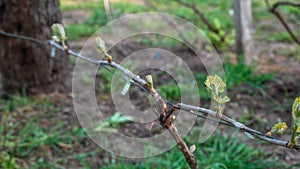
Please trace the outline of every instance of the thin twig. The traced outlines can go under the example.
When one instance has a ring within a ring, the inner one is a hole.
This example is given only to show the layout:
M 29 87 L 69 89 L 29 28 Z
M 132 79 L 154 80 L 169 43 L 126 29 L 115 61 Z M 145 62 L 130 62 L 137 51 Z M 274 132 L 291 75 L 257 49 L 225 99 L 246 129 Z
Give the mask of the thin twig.
M 200 10 L 197 6 L 198 5 L 188 3 L 182 0 L 174 0 L 178 3 L 186 7 L 191 9 L 198 15 L 199 15 L 203 23 L 205 23 L 210 31 L 215 33 L 218 34 L 220 30 L 219 30 L 212 25 L 206 17 Z
M 198 44 L 196 43 L 200 40 L 199 39 L 196 35 L 196 39 L 194 39 L 191 43 L 191 40 L 188 40 L 184 34 L 182 32 L 184 31 L 180 30 L 180 29 L 176 23 L 175 23 L 167 17 L 166 18 L 163 14 L 162 17 L 162 18 L 171 25 L 186 44 L 191 47 L 192 46 L 196 46 L 193 44 Z M 178 0 L 178 3 L 184 3 L 182 5 L 186 4 L 187 6 L 185 7 L 191 8 L 196 14 L 200 15 L 201 20 L 206 24 L 209 30 L 209 31 L 213 32 L 217 34 L 219 33 L 219 30 L 215 28 L 210 24 L 208 20 L 203 13 L 201 13 L 199 9 L 195 6 L 195 10 L 194 8 L 193 10 L 194 6 L 189 4 L 182 1 L 180 2 Z M 149 7 L 153 9 L 154 11 L 158 12 L 158 9 L 148 0 L 144 0 L 145 4 Z M 212 44 L 214 47 L 217 53 L 220 54 L 221 52 L 217 45 L 213 44 Z M 221 42 L 225 39 L 225 35 L 221 37 Z
M 199 8 L 198 8 L 196 4 L 191 4 L 186 2 L 182 0 L 174 0 L 178 3 L 184 6 L 193 10 L 195 14 L 198 14 L 196 15 L 200 16 L 201 21 L 206 25 L 209 31 L 213 32 L 219 36 L 220 38 L 220 42 L 223 42 L 225 40 L 225 36 L 227 35 L 223 34 L 225 35 L 219 35 L 220 30 L 212 25 L 209 21 L 207 17 L 206 17 L 204 13 L 201 12 Z M 214 44 L 212 44 L 218 53 L 220 54 L 221 52 L 217 45 L 213 43 Z
M 178 144 L 178 145 L 180 149 L 183 153 L 185 157 L 186 160 L 192 169 L 196 169 L 198 168 L 196 159 L 192 152 L 190 150 L 187 146 L 185 142 L 182 138 L 175 126 L 174 126 L 172 122 L 168 127 L 169 132 L 170 132 Z
M 2 30 L 0 30 L 0 34 L 5 35 L 5 36 L 15 38 L 29 41 L 37 43 L 43 45 L 47 45 L 47 43 L 38 39 L 31 37 L 20 35 L 9 33 Z
M 291 2 L 279 2 L 275 3 L 272 7 L 270 4 L 269 0 L 265 0 L 265 2 L 269 11 L 274 14 L 288 32 L 294 41 L 299 45 L 300 45 L 300 40 L 293 31 L 277 9 L 279 6 L 284 5 L 288 6 L 292 6 L 300 8 L 300 4 L 295 3 Z
M 283 2 L 276 2 L 273 6 L 274 10 L 275 9 L 280 6 L 291 6 L 295 7 L 300 8 L 300 4 L 298 3 L 291 2 L 285 1 L 281 1 Z
M 288 148 L 288 141 L 279 140 L 275 138 L 268 136 L 267 135 L 255 130 L 250 128 L 245 125 L 234 120 L 222 114 L 221 119 L 228 123 L 233 125 L 233 127 L 239 129 L 240 131 L 249 133 L 254 136 L 260 139 L 271 143 L 277 145 L 282 146 Z M 217 117 L 216 114 L 218 114 L 214 111 L 200 107 L 193 106 L 181 103 L 177 103 L 180 108 L 181 109 L 189 111 L 191 111 L 191 110 L 204 113 Z M 297 150 L 300 150 L 300 145 L 298 144 L 296 144 L 293 148 Z

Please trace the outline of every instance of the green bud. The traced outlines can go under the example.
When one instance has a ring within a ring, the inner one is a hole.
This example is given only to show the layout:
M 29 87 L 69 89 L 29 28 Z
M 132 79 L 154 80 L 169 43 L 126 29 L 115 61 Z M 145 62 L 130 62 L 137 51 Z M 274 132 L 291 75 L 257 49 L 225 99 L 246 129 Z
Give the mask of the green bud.
M 298 126 L 297 131 L 298 132 L 300 132 L 300 97 L 297 97 L 294 102 L 292 108 L 292 116 L 294 124 Z
M 275 124 L 271 131 L 272 133 L 281 134 L 282 134 L 286 132 L 287 126 L 285 122 L 281 122 L 276 124 Z
M 107 47 L 106 49 L 105 43 L 102 39 L 101 37 L 96 37 L 95 40 L 95 48 L 100 51 L 104 53 L 105 55 L 107 52 Z
M 215 28 L 219 30 L 220 28 L 221 30 L 221 24 L 218 18 L 217 20 L 216 17 L 213 21 Z
M 147 85 L 148 85 L 150 90 L 154 89 L 153 88 L 153 79 L 151 75 L 146 75 L 146 79 Z
M 63 26 L 61 24 L 55 23 L 57 24 L 53 24 L 51 28 L 52 28 L 53 34 L 53 40 L 58 42 L 62 42 L 66 40 L 67 39 L 66 36 L 65 30 Z

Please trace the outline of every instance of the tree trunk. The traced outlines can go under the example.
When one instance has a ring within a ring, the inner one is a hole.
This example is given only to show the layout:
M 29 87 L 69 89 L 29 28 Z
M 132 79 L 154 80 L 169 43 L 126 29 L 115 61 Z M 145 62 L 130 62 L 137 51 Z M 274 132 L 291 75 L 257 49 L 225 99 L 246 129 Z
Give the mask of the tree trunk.
M 25 89 L 30 93 L 44 93 L 55 91 L 65 91 L 70 86 L 68 82 L 69 74 L 68 58 L 59 54 L 58 51 L 55 58 L 51 58 L 50 53 L 50 48 L 36 43 L 8 37 L 0 35 L 0 72 L 2 76 L 2 86 L 5 93 L 11 93 Z M 59 0 L 0 0 L 0 29 L 11 33 L 33 37 L 45 41 L 51 39 L 51 25 L 54 23 L 61 22 L 62 17 L 59 8 Z
M 236 50 L 237 54 L 239 57 L 243 56 L 244 62 L 247 64 L 251 64 L 253 60 L 257 59 L 255 54 L 254 43 L 252 32 L 253 19 L 252 15 L 252 11 L 251 0 L 232 0 L 233 4 L 234 14 L 234 18 L 236 34 Z

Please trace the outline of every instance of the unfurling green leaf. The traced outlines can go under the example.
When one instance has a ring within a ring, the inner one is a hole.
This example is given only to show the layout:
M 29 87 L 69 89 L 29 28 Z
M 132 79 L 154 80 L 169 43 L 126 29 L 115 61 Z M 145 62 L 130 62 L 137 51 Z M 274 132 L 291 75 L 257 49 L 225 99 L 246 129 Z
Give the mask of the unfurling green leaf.
M 56 42 L 60 42 L 60 39 L 56 36 L 52 36 L 52 40 L 54 40 Z
M 213 75 L 215 76 L 208 76 L 205 82 L 206 88 L 212 95 L 213 99 L 219 103 L 219 104 L 223 104 L 231 100 L 230 99 L 228 96 L 221 96 L 220 94 L 224 92 L 225 90 L 226 85 L 224 81 L 217 75 Z
M 103 53 L 107 61 L 110 63 L 112 62 L 112 56 L 107 53 L 107 49 L 105 45 L 105 43 L 102 39 L 101 37 L 96 37 L 95 40 L 94 46 L 99 52 Z
M 300 97 L 297 97 L 294 102 L 292 108 L 292 116 L 294 125 L 297 125 L 297 132 L 300 132 Z
M 219 97 L 215 99 L 218 103 L 223 104 L 230 101 L 230 98 L 228 96 L 220 97 L 222 96 Z
M 67 39 L 66 36 L 65 30 L 63 26 L 61 24 L 55 23 L 57 24 L 53 24 L 51 28 L 52 28 L 53 33 L 53 37 L 52 37 L 54 41 L 61 42 L 65 41 Z
M 211 76 L 212 75 L 208 76 L 205 82 L 205 84 L 207 88 L 207 89 L 209 92 L 216 91 L 214 92 L 218 94 L 224 92 L 226 85 L 221 78 L 217 75 Z
M 218 18 L 217 20 L 216 17 L 213 21 L 213 23 L 216 29 L 220 30 L 221 28 L 221 24 Z
M 300 132 L 300 97 L 297 97 L 294 102 L 292 108 L 292 114 L 293 122 L 291 138 L 290 143 L 288 145 L 289 148 L 293 148 L 296 143 L 297 142 L 299 137 L 295 135 L 298 133 L 296 132 Z
M 217 114 L 215 114 L 219 117 L 221 117 L 223 112 L 223 108 L 225 103 L 230 101 L 230 98 L 227 96 L 222 96 L 221 94 L 225 91 L 226 85 L 224 81 L 217 75 L 211 76 L 212 75 L 208 76 L 205 82 L 206 87 L 207 91 L 211 93 L 212 97 L 217 103 L 217 105 L 215 106 Z
M 153 88 L 153 79 L 151 75 L 146 75 L 146 78 L 145 76 L 147 84 L 150 90 L 154 89 Z
M 276 124 L 275 124 L 271 131 L 272 133 L 281 134 L 285 133 L 287 128 L 287 124 L 285 122 L 281 122 Z
M 278 134 L 284 134 L 286 132 L 287 128 L 287 124 L 284 122 L 278 122 L 280 123 L 276 123 L 272 129 L 265 135 L 271 136 L 273 133 Z
M 95 40 L 95 48 L 101 52 L 103 52 L 105 55 L 107 53 L 107 49 L 105 45 L 105 43 L 102 39 L 101 37 L 96 37 Z
M 190 146 L 190 152 L 192 153 L 196 150 L 196 146 L 195 145 L 191 145 L 193 146 Z
M 213 42 L 220 42 L 221 40 L 220 36 L 217 36 L 219 35 L 213 32 L 210 32 L 209 31 L 208 36 Z
M 300 118 L 300 97 L 297 97 L 294 102 L 292 107 L 293 117 L 296 118 Z

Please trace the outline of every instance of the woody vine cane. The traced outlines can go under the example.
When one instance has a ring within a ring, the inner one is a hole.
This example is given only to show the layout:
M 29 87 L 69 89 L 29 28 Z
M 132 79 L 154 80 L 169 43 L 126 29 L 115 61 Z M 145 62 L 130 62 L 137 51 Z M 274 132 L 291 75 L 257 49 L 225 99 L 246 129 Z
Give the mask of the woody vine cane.
M 44 45 L 52 46 L 52 52 L 56 49 L 64 52 L 69 55 L 71 55 L 96 65 L 102 65 L 102 66 L 115 68 L 131 79 L 131 84 L 135 85 L 151 95 L 155 100 L 159 109 L 160 116 L 158 120 L 161 123 L 162 127 L 167 129 L 177 142 L 178 146 L 184 155 L 191 168 L 197 168 L 197 161 L 193 153 L 195 146 L 193 145 L 189 148 L 182 138 L 176 127 L 173 125 L 173 119 L 176 118 L 172 113 L 177 110 L 182 110 L 186 112 L 202 118 L 208 118 L 205 115 L 209 114 L 220 118 L 221 124 L 239 129 L 239 131 L 246 133 L 247 135 L 255 137 L 270 143 L 292 149 L 300 150 L 300 146 L 297 142 L 299 137 L 296 133 L 300 131 L 299 127 L 300 115 L 300 98 L 296 98 L 293 105 L 292 110 L 293 123 L 291 140 L 289 141 L 280 140 L 272 137 L 271 134 L 275 133 L 282 134 L 287 129 L 287 125 L 283 122 L 274 125 L 269 132 L 265 134 L 250 128 L 224 115 L 222 107 L 217 105 L 216 108 L 217 112 L 197 106 L 189 105 L 182 103 L 172 103 L 163 99 L 155 89 L 153 85 L 153 81 L 151 75 L 148 75 L 145 80 L 141 78 L 117 63 L 113 61 L 113 57 L 108 54 L 107 53 L 104 41 L 102 41 L 100 37 L 96 39 L 96 45 L 100 51 L 104 54 L 106 60 L 99 60 L 88 57 L 72 50 L 65 44 L 66 36 L 65 32 L 62 26 L 57 24 L 52 27 L 54 35 L 53 39 L 46 42 L 41 41 L 37 39 L 20 35 L 12 34 L 0 30 L 0 34 L 10 37 L 30 41 Z M 225 84 L 217 75 L 212 76 L 208 76 L 206 83 L 207 88 L 211 93 L 214 100 L 221 104 L 229 101 L 228 96 L 222 96 L 222 89 Z M 207 119 L 210 120 L 214 119 Z

